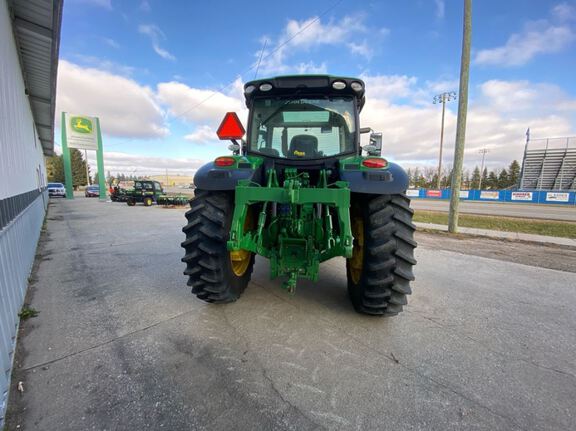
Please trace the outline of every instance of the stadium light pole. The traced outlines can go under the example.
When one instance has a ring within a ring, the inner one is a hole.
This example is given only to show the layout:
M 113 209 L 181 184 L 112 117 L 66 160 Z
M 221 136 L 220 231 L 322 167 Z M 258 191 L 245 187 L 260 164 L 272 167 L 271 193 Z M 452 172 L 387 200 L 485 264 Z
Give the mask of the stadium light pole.
M 433 101 L 434 104 L 442 103 L 441 131 L 440 138 L 440 145 L 439 158 L 437 180 L 437 189 L 441 189 L 441 175 L 442 161 L 443 147 L 444 131 L 445 109 L 445 105 L 447 101 L 456 100 L 456 92 L 445 92 L 438 95 L 434 96 Z
M 482 158 L 481 165 L 479 183 L 479 190 L 481 190 L 482 181 L 484 166 L 486 152 L 487 154 L 489 151 L 489 150 L 485 148 L 478 151 L 480 152 L 478 153 L 482 154 Z
M 448 221 L 448 231 L 451 233 L 456 233 L 458 229 L 459 207 L 464 152 L 465 144 L 466 124 L 468 100 L 469 72 L 472 23 L 472 0 L 464 0 L 463 38 L 462 43 L 461 66 L 460 70 L 459 91 L 458 116 L 454 156 L 453 169 L 451 181 L 451 191 Z

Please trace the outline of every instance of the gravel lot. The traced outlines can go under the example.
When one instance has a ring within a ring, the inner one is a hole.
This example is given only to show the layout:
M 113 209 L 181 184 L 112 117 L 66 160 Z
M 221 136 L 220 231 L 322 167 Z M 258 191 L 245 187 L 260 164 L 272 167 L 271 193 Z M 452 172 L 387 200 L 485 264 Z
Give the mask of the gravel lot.
M 575 249 L 471 238 L 449 238 L 444 235 L 419 234 L 418 263 L 410 304 L 400 316 L 388 319 L 357 315 L 347 300 L 344 261 L 338 258 L 323 265 L 319 284 L 300 282 L 294 297 L 280 289 L 280 281 L 269 281 L 267 262 L 258 259 L 251 284 L 239 302 L 217 307 L 199 301 L 189 293 L 180 260 L 184 209 L 132 207 L 80 198 L 73 201 L 52 201 L 29 295 L 30 304 L 41 313 L 22 324 L 7 423 L 8 430 L 305 430 L 328 429 L 357 430 L 569 430 L 576 425 L 576 264 Z M 18 381 L 23 382 L 24 393 L 15 390 Z

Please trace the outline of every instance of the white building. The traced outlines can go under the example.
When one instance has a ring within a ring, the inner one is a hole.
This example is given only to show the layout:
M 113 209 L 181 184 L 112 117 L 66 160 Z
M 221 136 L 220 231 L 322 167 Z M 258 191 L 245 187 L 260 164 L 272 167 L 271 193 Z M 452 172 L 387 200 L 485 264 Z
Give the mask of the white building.
M 47 205 L 45 156 L 52 155 L 53 146 L 56 81 L 62 10 L 62 0 L 0 0 L 0 428 L 2 428 L 8 394 L 16 333 L 19 321 L 18 314 L 22 306 L 28 285 L 28 279 L 34 259 L 37 244 Z

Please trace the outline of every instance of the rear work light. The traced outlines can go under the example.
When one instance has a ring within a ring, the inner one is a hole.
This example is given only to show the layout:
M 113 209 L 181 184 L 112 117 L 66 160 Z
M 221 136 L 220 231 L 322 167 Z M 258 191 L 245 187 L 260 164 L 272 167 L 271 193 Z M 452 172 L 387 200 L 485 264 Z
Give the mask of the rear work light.
M 214 164 L 219 167 L 226 167 L 231 166 L 235 164 L 235 159 L 232 157 L 219 157 L 215 159 Z
M 385 168 L 388 164 L 387 160 L 380 158 L 367 158 L 362 161 L 362 165 L 368 168 Z

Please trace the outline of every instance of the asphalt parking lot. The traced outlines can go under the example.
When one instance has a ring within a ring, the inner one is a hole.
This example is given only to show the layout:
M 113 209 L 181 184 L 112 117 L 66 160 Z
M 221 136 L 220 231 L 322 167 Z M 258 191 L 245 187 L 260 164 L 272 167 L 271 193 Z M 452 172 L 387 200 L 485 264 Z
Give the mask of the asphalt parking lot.
M 576 273 L 440 249 L 429 237 L 417 251 L 416 280 L 407 310 L 397 317 L 386 319 L 357 315 L 347 300 L 344 261 L 338 258 L 323 265 L 319 284 L 300 282 L 294 297 L 280 289 L 280 281 L 269 281 L 267 262 L 258 259 L 251 283 L 239 302 L 218 307 L 201 302 L 189 293 L 180 260 L 184 210 L 116 204 L 81 198 L 72 201 L 58 200 L 51 203 L 30 292 L 30 304 L 41 313 L 22 324 L 13 387 L 21 380 L 24 392 L 12 391 L 7 422 L 8 429 L 33 430 L 325 430 L 566 430 L 576 428 Z

